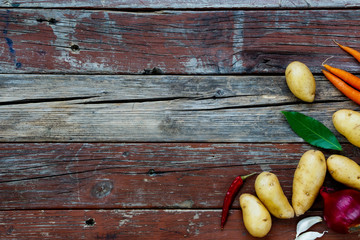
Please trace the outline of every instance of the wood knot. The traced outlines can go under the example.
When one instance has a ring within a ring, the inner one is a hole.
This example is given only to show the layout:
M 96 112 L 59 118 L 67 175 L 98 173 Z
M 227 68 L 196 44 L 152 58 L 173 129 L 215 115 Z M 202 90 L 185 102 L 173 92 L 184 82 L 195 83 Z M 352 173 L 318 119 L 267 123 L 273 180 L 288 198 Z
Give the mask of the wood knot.
M 99 199 L 107 196 L 110 194 L 113 188 L 113 184 L 112 181 L 101 181 L 103 182 L 99 182 L 94 185 L 91 191 L 91 195 L 96 198 L 100 198 Z

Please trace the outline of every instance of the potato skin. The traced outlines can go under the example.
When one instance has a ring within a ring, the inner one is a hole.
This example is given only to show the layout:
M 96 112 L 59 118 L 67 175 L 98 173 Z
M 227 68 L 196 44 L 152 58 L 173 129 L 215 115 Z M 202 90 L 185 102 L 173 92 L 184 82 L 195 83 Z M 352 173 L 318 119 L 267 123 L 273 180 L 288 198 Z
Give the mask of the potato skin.
M 326 162 L 324 154 L 320 151 L 316 150 L 309 150 L 304 153 L 301 158 L 295 171 L 294 175 L 293 184 L 292 205 L 297 217 L 305 213 L 313 204 L 318 194 L 320 189 L 323 184 L 327 170 Z
M 304 63 L 297 61 L 292 61 L 287 67 L 285 71 L 285 75 L 287 84 L 291 92 L 298 98 L 306 102 L 313 102 L 315 97 L 316 85 L 315 79 L 313 75 L 309 69 Z
M 335 180 L 347 186 L 360 190 L 360 167 L 356 162 L 351 159 L 341 155 L 337 155 L 335 154 L 330 156 L 327 160 L 327 167 L 330 174 Z
M 243 221 L 246 228 L 249 233 L 254 237 L 262 237 L 266 236 L 271 229 L 272 223 L 271 216 L 269 212 L 266 208 L 257 197 L 249 193 L 245 193 L 240 196 L 239 200 L 243 215 Z
M 337 131 L 345 137 L 349 142 L 358 147 L 360 147 L 360 113 L 352 110 L 344 109 L 342 109 L 335 112 L 332 117 L 333 124 Z
M 284 194 L 279 181 L 276 175 L 272 173 L 268 172 L 263 172 L 257 176 L 255 183 L 255 190 L 258 197 L 261 201 L 266 207 L 272 215 L 278 218 L 283 219 L 288 219 L 294 217 L 294 211 L 288 200 Z

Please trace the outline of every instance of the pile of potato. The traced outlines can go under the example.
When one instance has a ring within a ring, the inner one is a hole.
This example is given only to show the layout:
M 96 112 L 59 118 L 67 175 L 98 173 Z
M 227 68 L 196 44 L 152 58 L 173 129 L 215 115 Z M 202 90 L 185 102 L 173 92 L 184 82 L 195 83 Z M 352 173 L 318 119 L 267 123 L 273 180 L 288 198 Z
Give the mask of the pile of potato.
M 255 184 L 256 196 L 248 193 L 241 194 L 240 199 L 240 206 L 242 210 L 244 224 L 249 233 L 255 237 L 263 237 L 267 235 L 271 228 L 272 224 L 271 215 L 277 218 L 284 219 L 289 219 L 303 214 L 310 209 L 319 193 L 320 188 L 323 184 L 327 170 L 335 180 L 348 186 L 360 190 L 360 166 L 354 161 L 344 156 L 338 155 L 331 155 L 326 161 L 324 155 L 321 151 L 315 150 L 309 150 L 303 154 L 296 168 L 293 180 L 292 205 L 289 202 L 283 191 L 279 181 L 276 175 L 270 172 L 263 172 L 256 177 Z

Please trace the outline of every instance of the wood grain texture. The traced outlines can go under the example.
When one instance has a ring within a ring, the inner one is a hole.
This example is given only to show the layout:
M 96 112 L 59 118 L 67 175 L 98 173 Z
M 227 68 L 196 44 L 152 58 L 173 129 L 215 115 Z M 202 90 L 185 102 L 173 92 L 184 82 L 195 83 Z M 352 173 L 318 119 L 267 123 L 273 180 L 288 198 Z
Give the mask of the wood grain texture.
M 204 74 L 283 73 L 286 67 L 291 61 L 298 60 L 306 63 L 315 74 L 321 71 L 321 64 L 328 56 L 337 56 L 328 63 L 353 72 L 359 72 L 358 64 L 331 41 L 335 39 L 345 45 L 360 49 L 357 40 L 360 36 L 357 30 L 360 12 L 352 10 L 285 10 L 233 11 L 196 11 L 128 12 L 97 10 L 77 10 L 55 9 L 51 10 L 31 9 L 1 9 L 0 14 L 0 27 L 3 40 L 0 43 L 0 73 L 72 73 L 91 74 L 95 73 L 114 74 L 136 74 L 151 73 L 156 68 L 155 73 L 176 74 Z
M 156 0 L 125 0 L 121 1 L 117 0 L 79 0 L 75 2 L 74 1 L 38 0 L 27 1 L 23 0 L 6 0 L 0 2 L 0 7 L 10 7 L 19 8 L 23 7 L 46 8 L 102 8 L 110 9 L 108 8 L 117 9 L 194 9 L 198 8 L 207 9 L 240 8 L 261 8 L 259 9 L 268 8 L 315 8 L 328 7 L 332 8 L 355 7 L 360 6 L 359 2 L 355 0 L 321 0 L 323 1 L 309 0 L 305 1 L 301 0 L 284 0 L 280 1 L 270 0 L 244 0 L 240 1 L 232 0 L 221 2 L 214 0 L 203 0 L 199 1 L 183 0 L 166 0 L 162 1 Z
M 331 121 L 332 114 L 341 108 L 360 109 L 357 105 L 344 97 L 327 81 L 322 77 L 317 78 L 318 88 L 315 104 L 305 104 L 295 98 L 288 89 L 284 77 L 272 76 L 225 76 L 221 77 L 199 76 L 93 76 L 3 75 L 1 82 L 0 113 L 0 142 L 22 141 L 33 142 L 53 141 L 64 142 L 68 141 L 77 142 L 117 141 L 136 142 L 279 142 L 304 142 L 290 128 L 281 112 L 283 110 L 291 110 L 298 111 L 317 119 L 327 126 L 344 142 L 343 138 L 335 131 Z
M 0 145 L 0 210 L 29 209 L 91 209 L 138 208 L 221 209 L 224 196 L 232 180 L 239 175 L 244 175 L 253 172 L 271 171 L 277 175 L 287 197 L 291 198 L 293 174 L 300 158 L 305 151 L 313 148 L 306 144 L 224 144 L 216 143 L 212 144 L 202 143 L 100 143 L 7 143 Z M 342 154 L 360 163 L 360 149 L 348 144 L 343 144 L 343 150 Z M 248 179 L 241 192 L 249 192 L 255 194 L 254 187 L 255 177 Z M 331 187 L 341 187 L 328 176 L 325 184 Z M 323 201 L 319 198 L 313 209 L 320 209 Z M 327 157 L 336 152 L 322 150 Z M 237 198 L 233 207 L 238 208 Z

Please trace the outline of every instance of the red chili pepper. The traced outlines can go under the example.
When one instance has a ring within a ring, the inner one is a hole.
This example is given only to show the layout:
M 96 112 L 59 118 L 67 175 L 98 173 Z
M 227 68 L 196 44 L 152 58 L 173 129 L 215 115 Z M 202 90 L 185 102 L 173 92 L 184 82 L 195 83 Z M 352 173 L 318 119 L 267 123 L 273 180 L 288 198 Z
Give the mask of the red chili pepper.
M 226 222 L 228 216 L 229 210 L 236 196 L 244 182 L 245 179 L 257 173 L 251 173 L 251 174 L 243 176 L 239 176 L 234 179 L 229 188 L 225 196 L 223 204 L 221 220 L 221 229 L 223 229 Z

